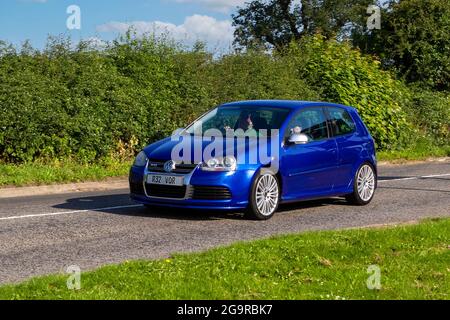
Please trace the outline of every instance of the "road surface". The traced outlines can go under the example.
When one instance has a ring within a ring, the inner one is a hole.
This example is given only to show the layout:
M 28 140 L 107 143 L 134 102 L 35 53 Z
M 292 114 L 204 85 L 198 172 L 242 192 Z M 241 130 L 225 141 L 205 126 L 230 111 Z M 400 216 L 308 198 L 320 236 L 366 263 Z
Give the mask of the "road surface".
M 64 272 L 68 266 L 77 265 L 84 271 L 108 264 L 117 263 L 133 259 L 155 259 L 169 256 L 175 252 L 185 252 L 198 251 L 239 241 L 268 237 L 273 235 L 295 233 L 311 230 L 327 230 L 415 221 L 433 217 L 450 217 L 450 161 L 398 166 L 380 166 L 380 183 L 374 201 L 367 207 L 350 206 L 340 199 L 323 200 L 283 206 L 273 219 L 263 222 L 245 220 L 237 213 L 206 212 L 159 209 L 150 211 L 129 201 L 127 189 L 123 190 L 0 199 L 0 284 L 16 283 L 37 275 Z

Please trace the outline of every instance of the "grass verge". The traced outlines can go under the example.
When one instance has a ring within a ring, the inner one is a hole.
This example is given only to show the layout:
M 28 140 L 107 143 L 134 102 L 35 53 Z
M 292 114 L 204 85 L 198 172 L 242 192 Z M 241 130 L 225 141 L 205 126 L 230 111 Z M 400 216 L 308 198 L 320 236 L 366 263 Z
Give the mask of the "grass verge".
M 0 287 L 0 299 L 450 299 L 450 219 L 425 221 L 419 224 L 384 228 L 320 232 L 313 232 L 297 235 L 285 236 L 224 247 L 197 254 L 178 254 L 169 259 L 154 261 L 139 261 L 104 267 L 81 275 L 81 289 L 75 292 L 66 288 L 67 275 L 57 275 L 37 278 L 23 284 Z M 367 289 L 367 281 L 371 274 L 367 270 L 370 265 L 377 265 L 381 271 L 381 290 L 371 290 Z
M 127 175 L 131 165 L 131 161 L 106 160 L 93 164 L 82 164 L 69 160 L 67 161 L 55 162 L 50 164 L 32 163 L 18 165 L 4 164 L 0 163 L 0 187 L 9 186 L 46 185 L 58 183 L 80 182 L 89 181 L 96 181 L 103 180 L 110 177 L 115 177 Z
M 410 148 L 406 148 L 402 150 L 382 151 L 377 153 L 377 157 L 379 161 L 399 161 L 404 160 L 408 161 L 421 160 L 425 160 L 431 158 L 450 157 L 450 145 L 444 146 L 439 146 L 433 145 L 429 140 L 424 139 L 419 141 L 414 145 L 413 144 Z

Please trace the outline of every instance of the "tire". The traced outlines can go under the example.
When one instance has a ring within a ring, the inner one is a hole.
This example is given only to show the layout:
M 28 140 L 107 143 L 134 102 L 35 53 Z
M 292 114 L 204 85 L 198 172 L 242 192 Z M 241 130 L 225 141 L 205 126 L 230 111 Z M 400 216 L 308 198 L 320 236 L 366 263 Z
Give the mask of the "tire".
M 245 214 L 246 218 L 254 220 L 267 220 L 273 217 L 274 213 L 277 211 L 280 200 L 280 187 L 278 179 L 275 175 L 269 172 L 262 173 L 260 172 L 257 176 L 252 185 L 250 193 L 249 206 Z
M 362 206 L 367 205 L 372 201 L 375 194 L 377 183 L 377 176 L 375 172 L 374 167 L 369 163 L 363 163 L 356 172 L 354 179 L 353 188 L 353 193 L 346 195 L 346 200 L 350 203 L 356 205 Z

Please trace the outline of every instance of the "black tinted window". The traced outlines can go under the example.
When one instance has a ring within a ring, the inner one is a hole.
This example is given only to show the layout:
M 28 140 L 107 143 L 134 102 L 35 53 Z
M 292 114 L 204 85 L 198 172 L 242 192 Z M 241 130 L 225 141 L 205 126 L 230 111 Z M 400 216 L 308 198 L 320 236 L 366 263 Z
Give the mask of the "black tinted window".
M 295 132 L 305 134 L 309 137 L 310 141 L 315 141 L 324 139 L 328 138 L 328 134 L 327 130 L 326 119 L 323 112 L 321 108 L 315 109 L 309 109 L 303 110 L 296 114 L 290 123 L 288 129 L 290 130 L 287 135 L 289 135 Z
M 356 128 L 355 124 L 349 113 L 345 109 L 337 108 L 328 108 L 328 112 L 330 117 L 330 122 L 332 131 L 334 136 L 349 134 L 354 132 Z

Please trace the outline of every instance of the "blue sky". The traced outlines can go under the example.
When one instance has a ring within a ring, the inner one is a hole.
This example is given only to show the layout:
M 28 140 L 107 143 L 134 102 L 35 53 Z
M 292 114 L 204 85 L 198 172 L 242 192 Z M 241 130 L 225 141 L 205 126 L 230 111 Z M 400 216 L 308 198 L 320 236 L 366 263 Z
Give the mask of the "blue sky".
M 237 5 L 242 5 L 246 0 L 81 0 L 1 0 L 0 9 L 0 39 L 19 45 L 27 39 L 31 40 L 32 45 L 39 48 L 44 46 L 47 36 L 64 34 L 69 35 L 75 40 L 92 38 L 107 40 L 112 39 L 131 25 L 139 32 L 169 33 L 175 38 L 188 44 L 192 44 L 195 40 L 203 40 L 215 47 L 226 47 L 232 42 L 231 14 Z M 68 30 L 66 24 L 69 15 L 66 11 L 69 5 L 78 5 L 81 10 L 81 30 Z

